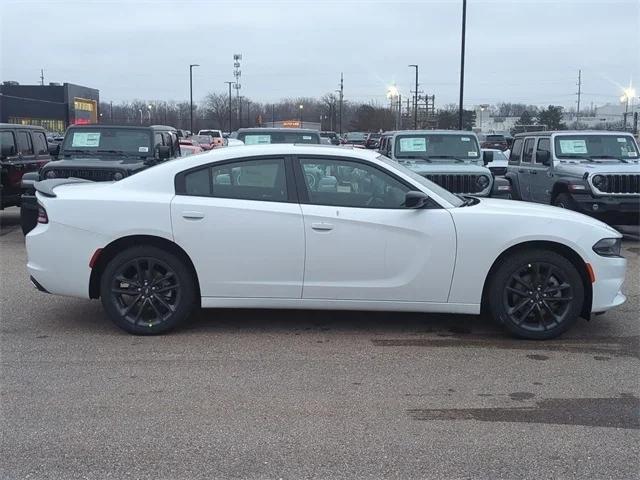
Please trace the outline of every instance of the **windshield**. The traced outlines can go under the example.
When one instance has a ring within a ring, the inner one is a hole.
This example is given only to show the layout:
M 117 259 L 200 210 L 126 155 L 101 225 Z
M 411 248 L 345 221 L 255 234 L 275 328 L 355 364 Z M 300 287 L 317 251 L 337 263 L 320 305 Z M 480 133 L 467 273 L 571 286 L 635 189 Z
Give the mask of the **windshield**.
M 506 142 L 506 140 L 504 136 L 502 135 L 486 135 L 485 137 L 485 141 L 490 142 Z
M 455 207 L 459 207 L 464 203 L 461 198 L 445 189 L 433 182 L 400 164 L 383 155 L 379 155 L 377 158 L 394 169 L 399 171 L 405 174 L 411 178 L 416 182 L 426 187 L 431 191 Z
M 366 138 L 366 134 L 361 132 L 350 132 L 346 134 L 346 140 L 350 142 L 364 142 Z
M 62 149 L 64 154 L 83 153 L 121 153 L 142 156 L 154 155 L 150 130 L 134 129 L 98 128 L 84 129 L 72 129 L 68 131 L 64 138 Z
M 215 130 L 201 130 L 198 135 L 208 135 L 214 138 L 219 138 L 220 136 L 220 132 Z
M 212 142 L 213 141 L 213 137 L 210 135 L 197 135 L 193 137 L 195 141 L 199 143 L 208 144 Z
M 448 159 L 469 160 L 476 160 L 480 159 L 480 150 L 475 135 L 455 134 L 436 134 L 423 133 L 419 134 L 396 135 L 394 156 L 398 159 L 406 158 L 409 159 L 417 159 L 444 160 Z
M 270 144 L 296 143 L 313 144 L 319 144 L 320 142 L 319 135 L 308 132 L 286 132 L 267 131 L 263 132 L 257 133 L 251 132 L 243 133 L 239 133 L 237 138 L 245 143 L 245 145 Z
M 555 154 L 558 159 L 577 159 L 581 160 L 600 159 L 622 160 L 637 159 L 639 156 L 636 144 L 632 136 L 624 135 L 560 135 L 555 137 Z

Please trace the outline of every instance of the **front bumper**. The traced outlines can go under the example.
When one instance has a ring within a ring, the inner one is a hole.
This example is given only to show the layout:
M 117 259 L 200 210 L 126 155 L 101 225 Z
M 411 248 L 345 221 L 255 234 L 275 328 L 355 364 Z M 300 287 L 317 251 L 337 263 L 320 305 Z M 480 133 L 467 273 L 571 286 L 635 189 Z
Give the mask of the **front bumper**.
M 629 225 L 635 225 L 640 224 L 640 196 L 627 196 L 623 197 L 609 196 L 596 197 L 589 194 L 573 194 L 572 196 L 577 206 L 579 212 L 593 217 L 610 224 Z
M 594 271 L 595 281 L 593 284 L 592 313 L 601 313 L 618 306 L 626 301 L 626 297 L 622 292 L 622 286 L 624 282 L 627 266 L 627 260 L 622 257 L 598 257 L 592 259 L 591 265 Z

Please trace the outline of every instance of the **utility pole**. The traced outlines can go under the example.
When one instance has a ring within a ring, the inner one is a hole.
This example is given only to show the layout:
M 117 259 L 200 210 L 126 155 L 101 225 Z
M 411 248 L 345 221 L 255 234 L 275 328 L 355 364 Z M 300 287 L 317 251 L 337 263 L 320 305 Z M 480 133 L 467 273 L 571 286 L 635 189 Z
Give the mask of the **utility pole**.
M 250 105 L 251 101 L 247 100 L 247 127 L 251 128 L 250 110 Z
M 464 82 L 465 49 L 466 21 L 466 12 L 467 0 L 463 0 L 462 20 L 461 41 L 461 56 L 460 79 L 459 104 L 459 123 L 458 121 L 459 130 L 463 130 L 463 116 Z
M 189 68 L 190 76 L 190 128 L 192 135 L 193 133 L 193 94 L 192 73 L 193 67 L 197 67 L 200 65 L 196 64 L 190 64 Z M 141 122 L 142 124 L 142 119 Z
M 233 131 L 232 130 L 232 86 L 234 82 L 232 81 L 227 81 L 223 83 L 226 83 L 228 86 L 229 106 L 228 123 L 229 132 Z
M 340 86 L 339 95 L 340 93 L 339 102 L 339 134 L 342 135 L 342 130 L 343 108 L 343 94 L 344 90 L 343 79 L 343 72 L 341 72 Z
M 41 69 L 41 76 L 40 74 L 41 85 L 44 86 L 44 71 L 45 70 Z
M 113 123 L 113 101 L 110 101 L 110 119 L 112 125 Z
M 577 98 L 576 119 L 576 129 L 579 129 L 579 118 L 580 112 L 581 90 L 581 70 L 579 70 L 578 75 L 578 81 L 577 86 L 578 84 Z
M 419 68 L 417 64 L 411 64 L 413 65 L 409 65 L 409 67 L 414 67 L 415 69 L 415 81 L 414 104 L 414 112 L 413 129 L 417 131 L 417 123 L 418 101 L 418 89 L 419 85 L 418 81 L 419 77 L 418 76 L 418 72 Z

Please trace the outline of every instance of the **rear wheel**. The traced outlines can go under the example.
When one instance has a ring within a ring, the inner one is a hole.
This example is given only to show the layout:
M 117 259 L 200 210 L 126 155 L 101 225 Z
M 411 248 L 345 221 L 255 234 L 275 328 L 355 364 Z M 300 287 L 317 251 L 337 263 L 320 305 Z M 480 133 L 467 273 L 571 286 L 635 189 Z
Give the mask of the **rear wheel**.
M 496 272 L 490 284 L 489 297 L 489 307 L 494 318 L 504 325 L 509 332 L 517 337 L 531 339 L 550 339 L 563 333 L 576 321 L 581 312 L 584 299 L 584 288 L 581 277 L 577 269 L 568 259 L 553 251 L 532 249 L 517 253 L 505 259 Z
M 192 274 L 181 259 L 175 255 L 153 246 L 138 246 L 126 250 L 114 257 L 105 268 L 101 280 L 101 297 L 102 303 L 109 316 L 116 325 L 130 333 L 143 335 L 158 334 L 174 329 L 185 321 L 193 310 L 196 303 L 196 291 Z

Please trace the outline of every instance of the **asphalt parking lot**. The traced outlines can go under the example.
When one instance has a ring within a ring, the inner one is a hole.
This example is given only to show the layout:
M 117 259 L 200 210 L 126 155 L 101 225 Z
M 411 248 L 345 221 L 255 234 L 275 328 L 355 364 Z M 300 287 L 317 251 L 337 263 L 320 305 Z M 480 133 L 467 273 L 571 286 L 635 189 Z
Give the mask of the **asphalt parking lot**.
M 160 337 L 134 337 L 120 331 L 107 320 L 99 302 L 49 296 L 32 289 L 25 271 L 26 256 L 16 208 L 0 212 L 1 426 L 0 478 L 5 479 L 127 478 L 146 479 L 277 478 L 392 478 L 489 479 L 543 478 L 640 479 L 639 241 L 637 235 L 628 235 L 623 247 L 630 264 L 625 287 L 628 303 L 589 322 L 581 321 L 566 335 L 552 342 L 515 341 L 487 321 L 473 316 L 285 311 L 206 311 L 180 332 Z

